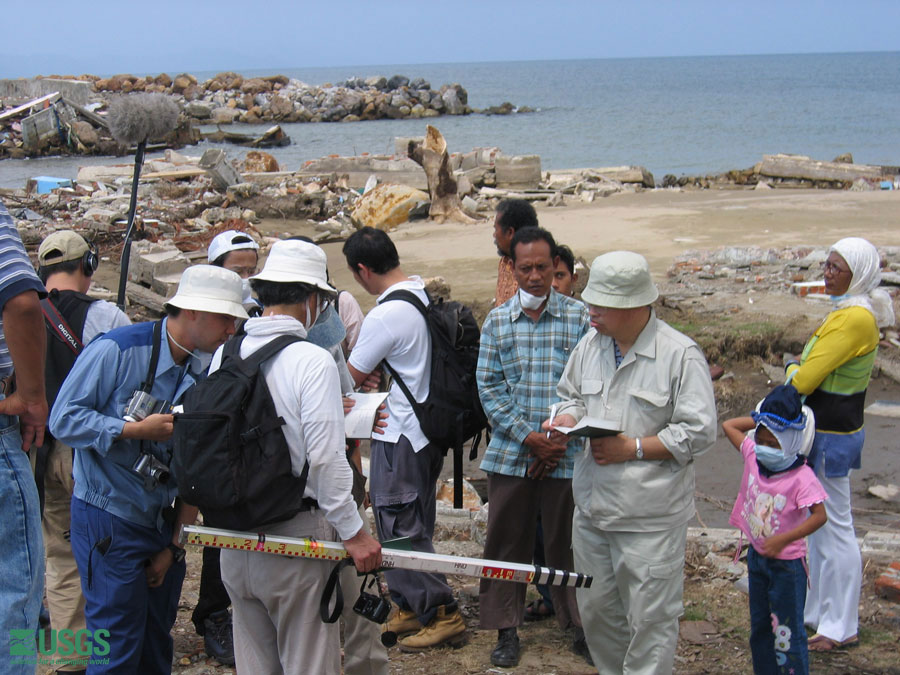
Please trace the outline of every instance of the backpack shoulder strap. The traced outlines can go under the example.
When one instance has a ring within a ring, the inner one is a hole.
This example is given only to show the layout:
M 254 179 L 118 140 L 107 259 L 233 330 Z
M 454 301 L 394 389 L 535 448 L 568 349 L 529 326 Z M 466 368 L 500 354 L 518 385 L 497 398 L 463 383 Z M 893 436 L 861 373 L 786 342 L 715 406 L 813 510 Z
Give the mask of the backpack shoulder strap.
M 238 343 L 233 350 L 234 355 L 238 357 L 241 363 L 241 367 L 248 373 L 252 373 L 258 369 L 263 363 L 291 344 L 305 341 L 305 339 L 295 335 L 281 335 L 271 340 L 247 357 L 242 359 L 238 355 L 241 342 L 245 336 L 241 336 L 239 340 L 234 341 Z
M 416 307 L 426 321 L 428 320 L 428 308 L 416 294 L 411 291 L 404 289 L 398 289 L 387 295 L 381 302 L 385 302 L 393 300 L 402 300 Z M 432 298 L 425 291 L 431 304 Z
M 41 309 L 48 329 L 52 334 L 66 345 L 77 356 L 83 350 L 84 346 L 78 335 L 71 327 L 50 299 L 46 297 L 40 300 Z

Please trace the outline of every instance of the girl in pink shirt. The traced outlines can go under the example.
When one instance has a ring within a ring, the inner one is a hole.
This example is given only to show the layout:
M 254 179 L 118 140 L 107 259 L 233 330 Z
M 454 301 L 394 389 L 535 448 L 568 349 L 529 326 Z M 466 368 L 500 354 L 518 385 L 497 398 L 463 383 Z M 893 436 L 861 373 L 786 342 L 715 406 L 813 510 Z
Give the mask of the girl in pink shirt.
M 796 675 L 808 673 L 808 652 L 803 616 L 807 585 L 805 537 L 826 523 L 824 501 L 827 495 L 805 460 L 814 438 L 815 425 L 812 411 L 801 403 L 797 390 L 792 385 L 782 385 L 772 390 L 749 417 L 734 418 L 723 422 L 723 430 L 730 441 L 741 452 L 744 462 L 743 481 L 729 521 L 751 540 L 747 556 L 751 625 L 750 643 L 754 673 L 781 673 Z

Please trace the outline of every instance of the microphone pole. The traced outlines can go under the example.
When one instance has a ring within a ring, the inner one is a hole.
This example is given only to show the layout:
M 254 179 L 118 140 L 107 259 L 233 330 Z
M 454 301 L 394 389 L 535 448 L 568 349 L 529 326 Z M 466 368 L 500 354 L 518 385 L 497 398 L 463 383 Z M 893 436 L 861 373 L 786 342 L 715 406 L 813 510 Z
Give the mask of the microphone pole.
M 142 169 L 147 142 L 151 140 L 162 138 L 175 128 L 180 110 L 178 105 L 172 98 L 156 93 L 151 94 L 143 93 L 120 97 L 112 102 L 107 117 L 110 130 L 114 139 L 119 143 L 127 147 L 136 144 L 135 160 L 128 217 L 120 266 L 120 274 L 117 303 L 120 309 L 124 310 L 131 246 L 133 238 L 140 174 Z
M 117 298 L 117 305 L 123 312 L 125 308 L 125 297 L 130 259 L 130 255 L 136 211 L 138 188 L 140 175 L 144 159 L 146 140 L 138 142 L 136 151 L 129 210 L 123 248 L 120 263 L 120 274 Z

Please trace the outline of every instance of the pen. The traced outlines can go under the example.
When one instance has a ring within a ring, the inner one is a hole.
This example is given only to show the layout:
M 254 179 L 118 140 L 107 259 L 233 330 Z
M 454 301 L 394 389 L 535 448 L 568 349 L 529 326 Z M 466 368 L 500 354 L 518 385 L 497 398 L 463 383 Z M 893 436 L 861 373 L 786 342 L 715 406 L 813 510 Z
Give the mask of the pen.
M 557 408 L 557 404 L 554 403 L 551 407 L 550 413 L 549 426 L 552 426 L 555 418 Z M 547 435 L 548 440 L 552 432 L 548 430 Z

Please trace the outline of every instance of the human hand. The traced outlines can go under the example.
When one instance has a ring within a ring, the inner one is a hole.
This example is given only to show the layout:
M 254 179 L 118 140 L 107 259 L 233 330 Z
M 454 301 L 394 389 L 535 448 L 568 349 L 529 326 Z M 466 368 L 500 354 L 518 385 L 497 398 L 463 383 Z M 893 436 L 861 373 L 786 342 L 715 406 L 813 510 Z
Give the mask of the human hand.
M 762 556 L 769 558 L 774 558 L 778 556 L 791 540 L 783 534 L 779 535 L 775 535 L 767 538 L 762 542 Z
M 349 397 L 343 395 L 342 400 L 343 414 L 346 416 L 352 409 L 355 405 L 356 401 Z
M 635 459 L 636 440 L 622 434 L 617 435 L 591 439 L 590 444 L 592 456 L 597 464 L 602 465 L 625 462 Z
M 555 431 L 558 426 L 569 427 L 575 426 L 576 422 L 573 416 L 568 414 L 555 415 L 551 422 L 550 418 L 542 423 L 541 428 L 549 432 L 549 438 L 555 442 L 562 442 L 567 443 L 569 439 L 566 435 L 561 432 Z
M 379 407 L 374 422 L 372 432 L 378 434 L 384 434 L 384 430 L 387 426 L 388 413 L 386 411 L 386 404 L 382 403 Z
M 382 561 L 381 547 L 380 543 L 371 536 L 363 526 L 358 533 L 351 538 L 343 541 L 344 547 L 350 555 L 358 572 L 363 573 L 367 573 L 381 567 Z
M 556 433 L 556 438 L 548 438 L 543 434 L 539 432 L 530 432 L 524 441 L 524 445 L 529 449 L 531 454 L 542 461 L 550 461 L 555 463 L 561 457 L 565 454 L 567 437 L 563 434 Z
M 18 390 L 0 402 L 0 414 L 15 416 L 19 418 L 20 431 L 22 439 L 22 449 L 26 451 L 33 445 L 39 446 L 43 444 L 45 431 L 48 415 L 48 405 L 46 399 L 42 397 L 37 399 L 27 400 L 21 396 L 21 392 Z
M 382 374 L 380 369 L 376 369 L 367 375 L 359 387 L 359 390 L 365 392 L 377 392 L 381 384 Z
M 126 422 L 121 437 L 161 442 L 165 442 L 171 438 L 173 431 L 173 414 L 166 414 L 158 413 L 150 415 L 142 420 L 137 422 Z
M 554 470 L 558 463 L 557 461 L 545 461 L 537 458 L 533 460 L 526 473 L 527 476 L 535 480 L 541 480 L 549 476 L 550 473 Z
M 174 562 L 174 553 L 167 547 L 156 553 L 146 562 L 145 571 L 148 586 L 152 588 L 159 587 L 163 582 L 168 570 Z

